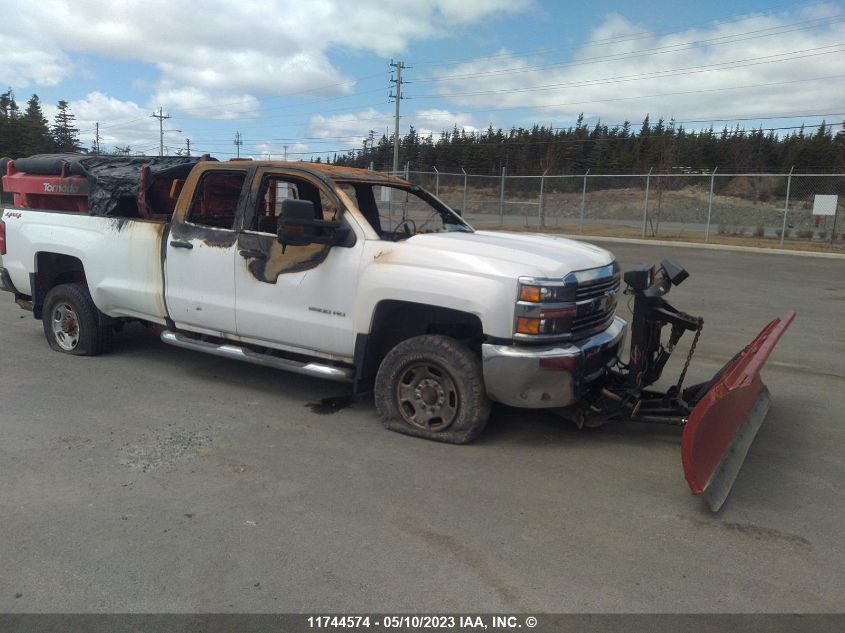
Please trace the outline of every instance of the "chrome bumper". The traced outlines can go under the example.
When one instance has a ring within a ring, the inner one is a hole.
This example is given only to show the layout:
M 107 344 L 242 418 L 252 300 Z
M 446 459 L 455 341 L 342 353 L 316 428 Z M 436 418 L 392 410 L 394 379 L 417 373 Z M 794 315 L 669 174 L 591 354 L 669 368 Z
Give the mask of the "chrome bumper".
M 626 335 L 627 322 L 617 316 L 606 330 L 581 341 L 537 347 L 505 345 L 482 344 L 483 372 L 487 394 L 492 400 L 515 407 L 534 408 L 548 408 L 569 406 L 578 400 L 580 388 L 600 375 L 605 367 L 615 359 Z

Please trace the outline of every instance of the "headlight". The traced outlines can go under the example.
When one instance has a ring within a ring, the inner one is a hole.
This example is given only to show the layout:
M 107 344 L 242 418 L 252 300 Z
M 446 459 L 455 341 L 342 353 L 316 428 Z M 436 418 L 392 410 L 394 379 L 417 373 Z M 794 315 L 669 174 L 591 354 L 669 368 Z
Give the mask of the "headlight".
M 601 267 L 575 271 L 561 278 L 519 277 L 516 296 L 514 319 L 514 339 L 528 343 L 555 342 L 589 336 L 606 328 L 613 319 L 620 279 L 618 265 L 614 262 Z
M 519 301 L 534 303 L 556 303 L 574 300 L 574 294 L 572 286 L 558 285 L 542 285 L 521 283 L 519 289 Z
M 556 335 L 567 335 L 571 329 L 572 321 L 577 309 L 574 300 L 574 289 L 572 285 L 552 281 L 548 283 L 542 283 L 520 282 L 519 287 L 515 328 L 515 333 L 529 336 Z
M 516 320 L 516 334 L 541 335 L 567 334 L 571 331 L 572 319 L 577 311 L 575 305 L 562 308 L 542 308 L 537 312 L 537 316 L 518 316 Z

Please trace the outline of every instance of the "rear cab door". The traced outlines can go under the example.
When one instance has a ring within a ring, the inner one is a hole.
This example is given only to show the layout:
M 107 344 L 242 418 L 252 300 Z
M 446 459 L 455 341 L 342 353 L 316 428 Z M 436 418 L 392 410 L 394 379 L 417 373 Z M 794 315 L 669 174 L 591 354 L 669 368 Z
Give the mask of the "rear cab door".
M 236 300 L 234 269 L 238 245 L 238 230 L 242 221 L 244 207 L 255 168 L 246 163 L 199 163 L 188 177 L 174 215 L 170 231 L 163 246 L 165 250 L 165 296 L 167 311 L 177 328 L 219 336 L 235 334 L 236 330 L 235 306 Z

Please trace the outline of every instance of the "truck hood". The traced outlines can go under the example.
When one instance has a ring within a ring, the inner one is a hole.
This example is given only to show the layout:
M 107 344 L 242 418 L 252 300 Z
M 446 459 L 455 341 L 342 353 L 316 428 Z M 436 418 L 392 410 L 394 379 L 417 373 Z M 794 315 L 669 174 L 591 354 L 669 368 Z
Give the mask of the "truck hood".
M 487 268 L 487 272 L 495 274 L 526 275 L 554 278 L 562 277 L 573 271 L 588 269 L 607 265 L 615 259 L 609 251 L 586 243 L 552 235 L 531 233 L 477 231 L 472 233 L 458 232 L 431 233 L 417 235 L 405 241 L 405 245 L 440 252 L 440 254 L 431 253 L 432 257 L 431 264 L 448 268 L 456 268 L 461 261 L 468 265 L 467 256 L 477 260 L 470 267 L 474 269 Z M 485 260 L 487 265 L 479 267 Z

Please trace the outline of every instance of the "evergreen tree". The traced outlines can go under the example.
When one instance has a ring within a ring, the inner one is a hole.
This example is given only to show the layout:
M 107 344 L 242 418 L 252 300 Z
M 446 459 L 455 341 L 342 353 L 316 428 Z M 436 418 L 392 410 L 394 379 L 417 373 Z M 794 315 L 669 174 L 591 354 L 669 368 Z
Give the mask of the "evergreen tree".
M 14 158 L 21 156 L 20 145 L 20 139 L 19 110 L 11 87 L 5 92 L 0 95 L 0 156 L 6 156 Z
M 78 138 L 79 129 L 74 127 L 75 117 L 71 112 L 67 101 L 60 100 L 57 105 L 58 110 L 51 131 L 54 143 L 54 149 L 56 152 L 69 153 L 74 153 L 79 152 L 83 149 Z
M 20 143 L 20 151 L 23 156 L 50 152 L 53 146 L 53 142 L 48 125 L 48 121 L 43 114 L 38 96 L 34 93 L 27 103 L 27 107 L 20 121 L 21 128 Z

